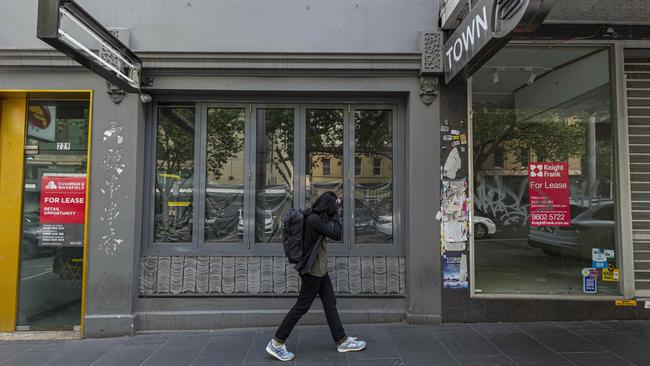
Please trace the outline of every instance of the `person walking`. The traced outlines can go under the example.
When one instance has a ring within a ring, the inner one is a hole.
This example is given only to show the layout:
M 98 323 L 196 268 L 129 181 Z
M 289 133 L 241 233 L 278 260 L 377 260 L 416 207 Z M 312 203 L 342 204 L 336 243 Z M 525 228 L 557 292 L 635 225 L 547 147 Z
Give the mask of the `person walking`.
M 285 342 L 300 319 L 310 308 L 316 296 L 320 296 L 331 335 L 337 346 L 337 352 L 362 351 L 366 346 L 366 342 L 357 339 L 346 335 L 336 307 L 336 296 L 328 273 L 327 262 L 327 239 L 338 241 L 342 239 L 342 225 L 337 211 L 341 201 L 334 192 L 329 191 L 320 195 L 310 209 L 305 210 L 305 220 L 303 246 L 304 259 L 296 265 L 296 269 L 299 273 L 301 278 L 301 284 L 297 301 L 281 323 L 274 336 L 267 344 L 266 351 L 280 361 L 291 361 L 295 355 L 287 350 Z

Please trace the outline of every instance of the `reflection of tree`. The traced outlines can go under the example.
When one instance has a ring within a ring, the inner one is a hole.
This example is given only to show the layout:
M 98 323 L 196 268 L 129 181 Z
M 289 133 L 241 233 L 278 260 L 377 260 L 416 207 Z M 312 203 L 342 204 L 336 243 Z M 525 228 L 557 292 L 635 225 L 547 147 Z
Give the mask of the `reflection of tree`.
M 355 112 L 355 153 L 368 156 L 377 155 L 392 160 L 392 136 L 391 129 L 392 120 L 391 111 L 381 110 L 361 110 Z
M 156 190 L 160 196 L 160 217 L 156 230 L 156 239 L 163 241 L 189 241 L 191 228 L 186 228 L 179 231 L 173 226 L 178 226 L 178 223 L 188 223 L 191 213 L 191 206 L 183 207 L 177 207 L 180 211 L 179 215 L 174 215 L 174 221 L 177 225 L 172 224 L 171 210 L 168 204 L 173 190 L 176 188 L 178 196 L 182 185 L 193 176 L 194 152 L 194 108 L 160 108 L 157 128 L 156 161 Z M 191 203 L 191 193 L 189 199 Z
M 482 170 L 482 165 L 499 147 L 503 148 L 504 154 L 509 153 L 521 161 L 521 152 L 529 149 L 538 157 L 542 157 L 546 160 L 566 160 L 572 156 L 580 156 L 585 150 L 585 125 L 577 117 L 575 122 L 569 123 L 556 113 L 549 113 L 524 121 L 517 121 L 513 111 L 509 109 L 498 109 L 493 111 L 483 112 L 475 111 L 473 116 L 474 158 L 474 169 L 476 173 Z
M 262 156 L 258 155 L 258 171 L 265 172 L 265 164 L 271 164 L 273 165 L 287 187 L 291 187 L 292 183 L 294 148 L 294 111 L 291 109 L 267 109 L 262 112 L 265 113 L 264 126 L 260 123 L 259 126 L 264 128 L 266 137 L 262 151 L 258 150 L 258 154 L 263 152 Z M 258 139 L 263 138 L 263 136 L 258 136 Z
M 342 146 L 343 140 L 343 110 L 307 110 L 307 117 L 306 149 L 308 156 L 308 169 L 310 173 L 323 159 L 334 158 L 338 159 L 340 165 L 343 160 L 343 150 Z
M 243 109 L 208 109 L 207 136 L 207 170 L 212 173 L 217 181 L 223 174 L 223 168 L 231 159 L 239 155 L 243 149 L 244 143 L 244 134 L 245 118 Z

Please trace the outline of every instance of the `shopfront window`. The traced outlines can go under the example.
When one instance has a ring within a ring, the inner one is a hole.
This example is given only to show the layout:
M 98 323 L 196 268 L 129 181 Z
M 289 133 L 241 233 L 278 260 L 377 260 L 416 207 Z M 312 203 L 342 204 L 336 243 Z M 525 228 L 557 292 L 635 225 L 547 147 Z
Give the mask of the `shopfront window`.
M 394 251 L 395 216 L 393 159 L 396 151 L 395 106 L 356 108 L 352 105 L 332 105 L 205 103 L 157 105 L 152 149 L 155 153 L 155 181 L 154 214 L 150 217 L 153 235 L 148 251 L 226 251 L 232 253 L 281 251 L 283 217 L 290 207 L 310 207 L 319 195 L 331 190 L 341 197 L 340 213 L 344 228 L 343 240 L 337 243 L 337 250 L 354 250 L 356 244 L 383 245 L 385 249 Z
M 475 283 L 476 293 L 491 294 L 589 295 L 619 295 L 620 267 L 615 233 L 617 228 L 614 177 L 615 166 L 613 141 L 612 87 L 610 77 L 610 53 L 608 49 L 589 47 L 551 47 L 507 46 L 481 68 L 472 79 L 472 113 Z M 586 285 L 582 270 L 591 268 L 586 277 L 597 277 Z
M 372 174 L 360 174 L 355 179 L 355 224 L 355 240 L 359 243 L 379 243 L 392 242 L 393 206 L 393 190 L 392 186 L 393 176 L 392 168 L 393 156 L 392 110 L 368 110 L 355 110 L 355 152 L 358 159 L 372 162 Z
M 204 238 L 206 243 L 231 243 L 242 242 L 243 234 L 244 186 L 245 173 L 244 166 L 244 149 L 245 109 L 241 108 L 207 108 L 207 124 L 206 143 L 207 149 L 205 153 L 206 169 L 205 210 Z
M 158 108 L 157 120 L 155 176 L 154 241 L 160 243 L 190 243 L 192 239 L 191 225 L 193 218 L 194 169 L 195 111 L 193 107 L 162 106 Z
M 256 147 L 256 191 L 255 228 L 256 242 L 265 243 L 278 243 L 282 241 L 282 218 L 289 208 L 293 207 L 294 191 L 294 109 L 288 108 L 281 109 L 258 109 L 257 113 L 256 136 L 257 140 Z

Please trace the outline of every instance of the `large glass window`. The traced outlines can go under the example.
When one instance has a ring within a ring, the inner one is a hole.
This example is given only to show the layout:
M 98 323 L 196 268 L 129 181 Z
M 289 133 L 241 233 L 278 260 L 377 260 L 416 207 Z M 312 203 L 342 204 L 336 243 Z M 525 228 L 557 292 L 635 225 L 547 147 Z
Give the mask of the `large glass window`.
M 257 139 L 256 148 L 256 190 L 255 228 L 256 242 L 267 243 L 278 243 L 282 241 L 282 218 L 288 209 L 293 206 L 294 190 L 294 109 L 286 108 L 284 109 L 258 109 L 257 114 L 256 135 Z
M 207 108 L 207 128 L 206 137 L 207 141 L 206 160 L 205 217 L 204 235 L 206 243 L 233 243 L 242 242 L 244 223 L 243 217 L 244 207 L 244 181 L 245 177 L 244 160 L 244 150 L 245 108 Z
M 395 244 L 393 160 L 395 148 L 395 107 L 356 108 L 352 105 L 336 105 L 314 104 L 310 106 L 269 104 L 192 103 L 187 105 L 158 105 L 156 109 L 155 134 L 155 180 L 154 214 L 152 219 L 153 243 L 147 250 L 222 251 L 233 253 L 261 250 L 268 254 L 281 249 L 283 217 L 290 207 L 310 207 L 319 195 L 327 191 L 334 191 L 342 200 L 340 211 L 344 226 L 343 240 L 337 246 L 337 250 L 354 250 L 354 244 Z
M 472 81 L 472 131 L 473 151 L 475 288 L 477 293 L 503 294 L 582 295 L 619 295 L 620 270 L 616 239 L 616 202 L 614 182 L 612 87 L 610 77 L 610 54 L 608 49 L 589 47 L 555 47 L 509 46 L 500 51 L 475 74 Z M 584 286 L 583 269 L 597 281 Z
M 192 235 L 194 176 L 195 109 L 191 107 L 177 106 L 159 106 L 158 111 L 156 142 L 155 177 L 154 229 L 154 241 L 158 243 L 192 243 Z
M 393 173 L 392 169 L 393 157 L 392 110 L 356 110 L 354 123 L 356 159 L 372 161 L 372 174 L 359 174 L 355 179 L 354 223 L 355 239 L 356 243 L 381 243 L 392 242 L 393 224 Z
M 343 200 L 343 163 L 344 151 L 343 147 L 344 139 L 344 111 L 339 109 L 306 109 L 306 116 L 306 197 L 307 207 L 311 206 L 318 196 L 327 191 L 333 191 Z

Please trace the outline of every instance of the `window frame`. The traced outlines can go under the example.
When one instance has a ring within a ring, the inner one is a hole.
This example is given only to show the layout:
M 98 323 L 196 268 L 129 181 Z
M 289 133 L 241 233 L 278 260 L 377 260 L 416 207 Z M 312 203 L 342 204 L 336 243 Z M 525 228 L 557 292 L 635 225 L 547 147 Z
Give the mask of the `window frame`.
M 271 256 L 284 255 L 281 243 L 258 243 L 255 237 L 256 163 L 257 114 L 260 109 L 294 109 L 294 177 L 293 207 L 305 209 L 306 187 L 304 180 L 306 173 L 306 145 L 307 121 L 306 110 L 311 109 L 339 109 L 343 111 L 344 138 L 343 147 L 343 197 L 353 197 L 354 193 L 352 189 L 355 177 L 354 155 L 354 114 L 356 110 L 375 109 L 392 110 L 393 160 L 393 243 L 354 243 L 354 216 L 350 216 L 343 224 L 345 241 L 338 245 L 330 243 L 329 252 L 334 255 L 356 255 L 360 256 L 387 255 L 404 255 L 404 242 L 405 234 L 401 228 L 401 217 L 406 213 L 402 198 L 405 192 L 405 180 L 399 181 L 395 178 L 405 176 L 405 121 L 403 100 L 395 98 L 370 98 L 356 102 L 334 103 L 299 99 L 288 103 L 271 101 L 262 99 L 249 102 L 238 100 L 215 101 L 211 98 L 196 98 L 165 96 L 146 106 L 148 124 L 145 139 L 143 229 L 142 233 L 143 255 L 174 255 L 181 254 L 206 255 Z M 158 115 L 158 108 L 167 106 L 195 107 L 195 126 L 193 217 L 200 221 L 192 227 L 193 239 L 191 243 L 154 243 L 155 165 Z M 203 231 L 205 227 L 205 203 L 207 179 L 206 173 L 207 129 L 207 108 L 245 108 L 244 159 L 244 235 L 242 243 L 206 243 Z M 353 200 L 345 199 L 347 212 L 353 212 Z

